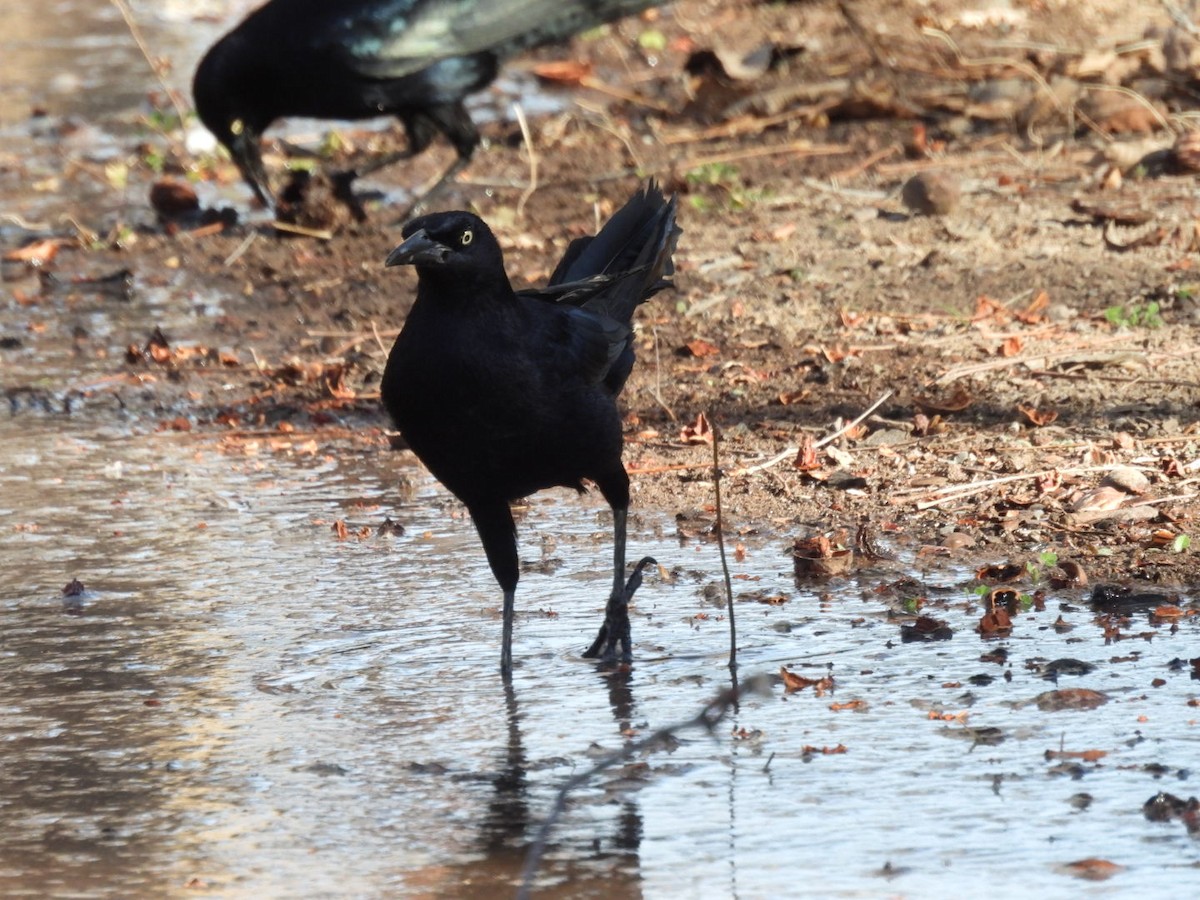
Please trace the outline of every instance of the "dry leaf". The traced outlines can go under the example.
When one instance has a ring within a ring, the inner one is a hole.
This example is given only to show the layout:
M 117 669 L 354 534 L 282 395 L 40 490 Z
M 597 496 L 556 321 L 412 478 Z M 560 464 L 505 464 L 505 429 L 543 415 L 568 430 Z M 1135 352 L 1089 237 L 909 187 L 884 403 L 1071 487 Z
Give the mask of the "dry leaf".
M 1103 859 L 1089 858 L 1069 863 L 1061 867 L 1065 873 L 1083 879 L 1097 881 L 1105 880 L 1120 872 L 1125 871 L 1125 867 Z
M 827 676 L 815 679 L 810 679 L 792 672 L 781 666 L 780 673 L 786 693 L 792 693 L 813 686 L 816 697 L 822 696 L 827 690 L 832 690 L 834 683 L 832 676 Z
M 924 397 L 914 397 L 914 402 L 926 413 L 948 414 L 964 410 L 972 404 L 974 399 L 965 389 L 960 387 L 950 397 L 939 399 Z
M 1057 419 L 1059 414 L 1056 410 L 1039 410 L 1033 407 L 1021 404 L 1018 404 L 1017 408 L 1033 426 L 1042 427 L 1051 424 Z
M 830 704 L 829 709 L 832 711 L 843 711 L 847 710 L 860 711 L 864 711 L 870 707 L 865 700 L 859 699 L 855 699 L 846 702 Z
M 981 618 L 978 627 L 980 634 L 985 637 L 992 636 L 1006 635 L 1012 632 L 1012 622 L 1009 613 L 1003 608 L 997 608 L 985 613 Z
M 811 472 L 822 467 L 816 451 L 813 438 L 809 435 L 804 435 L 792 466 L 801 471 Z
M 686 343 L 681 351 L 685 355 L 689 355 L 696 358 L 701 358 L 709 356 L 717 355 L 721 352 L 718 347 L 702 339 L 695 339 Z
M 711 444 L 713 440 L 712 429 L 706 415 L 702 411 L 691 424 L 686 425 L 681 429 L 680 438 L 685 444 Z
M 1062 751 L 1046 750 L 1045 755 L 1046 760 L 1065 759 L 1078 759 L 1088 762 L 1095 762 L 1107 756 L 1107 751 L 1096 749 L 1081 751 Z
M 1043 289 L 1034 297 L 1023 311 L 1016 313 L 1016 318 L 1024 324 L 1033 325 L 1045 321 L 1045 312 L 1049 305 L 1049 294 Z
M 542 62 L 534 65 L 532 70 L 535 77 L 543 81 L 560 85 L 574 86 L 582 84 L 592 72 L 592 65 L 573 60 L 557 60 Z
M 18 249 L 10 251 L 4 255 L 4 261 L 21 262 L 32 267 L 41 267 L 52 261 L 61 247 L 69 242 L 56 238 L 48 238 L 25 245 Z
M 1088 710 L 1096 708 L 1107 703 L 1109 698 L 1104 693 L 1088 689 L 1077 688 L 1050 691 L 1040 694 L 1033 699 L 1039 710 L 1046 711 L 1079 710 Z

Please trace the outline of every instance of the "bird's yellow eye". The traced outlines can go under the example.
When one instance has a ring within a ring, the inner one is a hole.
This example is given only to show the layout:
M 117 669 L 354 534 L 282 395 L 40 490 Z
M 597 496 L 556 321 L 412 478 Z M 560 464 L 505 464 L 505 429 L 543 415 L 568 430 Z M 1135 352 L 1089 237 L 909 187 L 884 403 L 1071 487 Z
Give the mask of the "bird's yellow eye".
M 244 123 L 240 118 L 233 120 L 230 124 L 230 132 L 235 136 L 241 135 L 245 128 Z
M 469 229 L 463 232 L 460 239 L 461 244 L 464 246 L 470 245 L 473 240 L 473 231 Z

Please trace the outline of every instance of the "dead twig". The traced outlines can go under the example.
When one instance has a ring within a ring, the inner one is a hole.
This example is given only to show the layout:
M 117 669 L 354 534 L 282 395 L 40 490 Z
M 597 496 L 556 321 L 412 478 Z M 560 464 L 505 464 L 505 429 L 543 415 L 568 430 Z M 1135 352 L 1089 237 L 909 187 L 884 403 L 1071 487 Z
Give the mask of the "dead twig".
M 383 340 L 374 320 L 371 320 L 370 324 L 371 326 L 372 335 L 382 355 L 386 358 L 389 354 L 388 349 Z
M 672 114 L 677 111 L 670 105 L 632 92 L 619 89 L 592 76 L 583 76 L 578 82 L 580 86 L 614 98 L 666 114 Z
M 835 440 L 845 433 L 859 424 L 869 416 L 893 395 L 894 391 L 889 389 L 861 414 L 853 420 L 849 422 L 832 434 L 814 443 L 814 449 L 819 449 Z
M 804 119 L 822 112 L 834 104 L 833 100 L 791 109 L 780 113 L 764 116 L 741 116 L 704 129 L 677 128 L 660 135 L 661 142 L 667 146 L 690 143 L 699 143 L 728 138 L 742 137 L 761 133 L 776 125 L 796 119 Z
M 327 241 L 333 239 L 333 231 L 326 229 L 314 229 L 292 223 L 276 220 L 271 223 L 276 230 Z
M 527 187 L 522 191 L 516 206 L 516 216 L 517 220 L 523 220 L 524 210 L 526 204 L 538 187 L 538 157 L 524 110 L 520 103 L 513 103 L 513 110 L 521 131 L 523 140 L 529 156 L 529 179 Z
M 894 143 L 879 150 L 853 165 L 846 168 L 830 174 L 830 181 L 841 182 L 857 177 L 870 169 L 883 160 L 903 151 L 903 147 L 898 143 Z
M 736 673 L 737 665 L 736 659 L 737 649 L 735 616 L 731 579 L 723 537 L 723 515 L 720 488 L 721 475 L 719 449 L 719 430 L 715 423 L 715 417 L 710 414 L 709 419 L 712 424 L 712 455 L 715 513 L 715 532 L 724 580 L 730 629 L 730 654 L 728 666 L 732 672 Z
M 1032 352 L 1027 354 L 957 367 L 946 372 L 933 381 L 932 385 L 943 385 L 967 376 L 1024 365 L 1032 369 L 1034 365 L 1040 363 L 1043 368 L 1048 360 L 1067 359 L 1074 356 L 1081 356 L 1095 349 L 1108 347 L 1128 341 L 1128 336 L 1118 335 L 1086 345 L 1054 351 Z M 1144 359 L 1144 352 L 1133 348 L 1117 349 L 1112 350 L 1115 355 L 1112 362 L 1119 361 L 1121 353 L 1132 358 Z
M 682 161 L 675 167 L 681 171 L 690 171 L 704 166 L 733 163 L 749 159 L 780 155 L 794 155 L 798 157 L 809 157 L 847 154 L 853 152 L 854 148 L 847 144 L 839 144 L 817 145 L 807 140 L 798 140 L 777 146 L 756 147 L 716 154 L 704 157 L 696 157 Z
M 252 230 L 232 252 L 227 256 L 223 262 L 223 266 L 227 268 L 243 256 L 257 238 L 259 233 L 257 230 Z
M 133 39 L 159 83 L 160 87 L 171 102 L 179 119 L 181 129 L 185 126 L 188 110 L 187 104 L 175 89 L 170 86 L 165 79 L 162 66 L 152 55 L 133 14 L 127 0 L 112 0 L 122 17 Z M 181 157 L 187 154 L 182 141 L 172 138 Z
M 889 389 L 874 402 L 860 415 L 831 434 L 814 443 L 814 449 L 818 449 L 832 442 L 862 422 L 893 395 L 894 391 Z M 800 449 L 797 445 L 783 451 L 766 461 L 736 470 L 730 475 L 741 476 L 753 474 L 769 469 L 785 459 L 798 453 Z
M 1048 478 L 1057 475 L 1078 475 L 1099 472 L 1106 472 L 1118 467 L 1114 464 L 1066 468 L 1057 467 L 1049 469 L 993 478 L 962 485 L 949 485 L 930 491 L 920 488 L 895 491 L 893 497 L 895 503 L 905 502 L 903 498 L 910 493 L 921 492 L 923 499 L 917 499 L 915 505 L 918 510 L 930 509 L 980 493 L 997 486 L 1025 480 Z M 1151 472 L 1151 467 L 1138 467 Z
M 1059 378 L 1073 380 L 1095 380 L 1115 383 L 1134 384 L 1140 384 L 1149 386 L 1178 387 L 1200 389 L 1200 382 L 1196 382 L 1172 379 L 1154 379 L 1137 376 L 1127 376 L 1103 375 L 1090 372 L 1065 372 L 1041 369 L 1030 370 L 1030 376 L 1036 377 Z M 1197 439 L 1194 435 L 1191 439 Z

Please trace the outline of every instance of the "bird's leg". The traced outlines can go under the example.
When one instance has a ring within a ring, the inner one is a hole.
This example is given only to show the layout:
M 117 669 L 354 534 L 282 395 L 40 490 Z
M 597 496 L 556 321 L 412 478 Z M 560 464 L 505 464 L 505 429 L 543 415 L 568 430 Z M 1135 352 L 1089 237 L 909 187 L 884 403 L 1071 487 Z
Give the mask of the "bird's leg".
M 514 618 L 514 599 L 519 577 L 519 567 L 516 543 L 516 532 L 508 501 L 492 498 L 482 502 L 467 503 L 468 510 L 479 534 L 491 569 L 503 592 L 503 614 L 501 668 L 502 673 L 510 673 L 512 662 L 512 638 Z
M 512 640 L 515 609 L 515 590 L 505 590 L 503 594 L 503 616 L 502 635 L 501 672 L 506 676 L 511 673 L 512 661 Z
M 353 191 L 352 186 L 354 181 L 366 175 L 400 161 L 411 158 L 416 154 L 411 150 L 404 150 L 378 157 L 358 167 L 330 173 L 329 177 L 333 190 L 334 196 L 349 208 L 356 221 L 365 221 L 367 217 Z
M 426 110 L 422 127 L 440 132 L 445 135 L 455 149 L 457 155 L 455 160 L 432 185 L 421 194 L 417 195 L 404 214 L 405 219 L 425 211 L 432 201 L 469 163 L 482 139 L 470 115 L 460 101 L 432 107 Z M 427 145 L 432 138 L 431 134 L 426 140 Z M 414 126 L 410 126 L 410 135 Z
M 583 655 L 588 658 L 600 657 L 606 661 L 615 662 L 619 658 L 623 663 L 632 660 L 631 629 L 628 614 L 628 605 L 642 581 L 644 567 L 656 564 L 654 558 L 646 557 L 640 560 L 627 581 L 624 576 L 627 526 L 627 509 L 614 506 L 614 575 L 612 592 L 606 607 L 605 620 L 594 642 Z

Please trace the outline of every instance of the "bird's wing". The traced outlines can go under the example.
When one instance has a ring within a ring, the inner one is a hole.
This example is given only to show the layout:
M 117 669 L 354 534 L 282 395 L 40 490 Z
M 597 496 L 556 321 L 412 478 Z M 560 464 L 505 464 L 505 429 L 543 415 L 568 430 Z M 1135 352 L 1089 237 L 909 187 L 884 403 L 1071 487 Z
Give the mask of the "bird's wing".
M 557 282 L 552 278 L 548 285 L 538 288 L 525 288 L 516 292 L 521 296 L 567 306 L 582 307 L 615 284 L 627 278 L 639 275 L 648 270 L 648 265 L 642 265 L 632 269 L 611 273 L 601 273 L 577 280 L 565 282 Z
M 608 317 L 575 307 L 560 307 L 550 319 L 538 317 L 543 322 L 552 322 L 544 341 L 538 341 L 543 368 L 553 372 L 556 380 L 562 383 L 569 383 L 580 379 L 589 384 L 599 384 L 605 380 L 614 362 L 620 355 L 629 337 L 630 329 Z
M 481 2 L 477 0 L 379 0 L 358 4 L 338 16 L 327 40 L 345 48 L 352 68 L 371 78 L 398 78 L 420 70 L 440 59 L 469 56 L 486 51 L 505 57 L 540 44 L 560 40 L 601 23 L 650 6 L 655 0 L 505 0 L 501 2 Z

